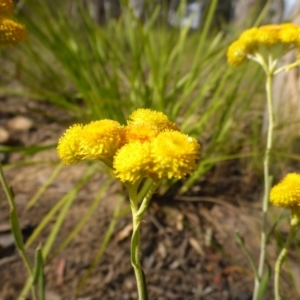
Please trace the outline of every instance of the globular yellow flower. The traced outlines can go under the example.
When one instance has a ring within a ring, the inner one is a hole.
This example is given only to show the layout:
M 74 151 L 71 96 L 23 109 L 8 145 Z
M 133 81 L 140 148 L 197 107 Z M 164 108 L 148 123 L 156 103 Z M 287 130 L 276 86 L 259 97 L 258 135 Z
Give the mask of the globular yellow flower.
M 300 206 L 300 174 L 294 173 L 288 173 L 285 178 L 271 189 L 270 194 L 270 202 L 275 205 L 293 210 L 299 210 Z
M 299 47 L 300 41 L 300 28 L 298 25 L 290 23 L 286 23 L 281 25 L 280 37 L 280 41 L 285 44 L 297 44 Z
M 128 124 L 146 124 L 154 126 L 156 126 L 160 132 L 167 129 L 174 130 L 179 130 L 176 124 L 170 121 L 166 115 L 161 112 L 155 111 L 148 109 L 138 109 L 132 113 L 129 117 Z
M 227 53 L 227 59 L 230 64 L 234 66 L 238 66 L 242 64 L 245 60 L 247 56 L 248 52 L 248 49 L 245 44 L 240 42 L 241 41 L 236 41 L 229 46 Z
M 258 28 L 252 28 L 244 31 L 237 40 L 230 45 L 227 52 L 227 58 L 229 63 L 234 66 L 238 66 L 244 62 L 248 55 L 253 55 L 260 52 L 260 47 L 264 47 L 269 50 L 270 47 L 280 44 L 286 45 L 290 45 L 293 47 L 300 47 L 300 26 L 290 23 L 284 24 L 275 24 L 265 25 Z
M 113 164 L 115 176 L 123 182 L 128 182 L 133 184 L 145 177 L 149 177 L 149 170 L 150 172 L 152 162 L 150 150 L 150 142 L 139 143 L 141 142 L 133 142 L 125 145 L 118 151 L 114 158 Z
M 166 131 L 159 134 L 156 139 L 152 142 L 151 147 L 151 154 L 153 162 L 152 173 L 156 173 L 158 178 L 166 177 L 170 179 L 174 177 L 179 179 L 184 177 L 188 174 L 190 174 L 196 169 L 197 165 L 197 161 L 200 155 L 200 146 L 196 139 L 177 131 Z
M 256 49 L 257 45 L 257 36 L 259 32 L 259 29 L 255 27 L 244 31 L 240 36 L 238 40 L 247 50 L 247 52 L 252 52 Z
M 146 177 L 155 179 L 159 179 L 164 177 L 171 178 L 182 178 L 194 170 L 200 155 L 200 145 L 195 139 L 180 132 L 175 124 L 169 121 L 167 117 L 162 113 L 145 109 L 141 109 L 134 112 L 131 116 L 127 126 L 122 126 L 118 122 L 111 120 L 102 120 L 92 122 L 84 126 L 80 125 L 71 126 L 60 139 L 57 148 L 59 156 L 65 164 L 70 164 L 87 158 L 100 160 L 114 169 L 115 176 L 123 182 L 133 184 Z
M 76 163 L 83 159 L 84 159 L 82 152 L 81 141 L 83 126 L 80 124 L 76 124 L 67 129 L 66 131 L 62 137 L 60 138 L 58 143 L 57 150 L 59 158 L 63 161 L 64 164 L 68 165 L 74 163 Z
M 0 16 L 0 45 L 11 45 L 19 43 L 25 41 L 27 37 L 27 31 L 25 27 L 21 24 L 10 19 L 2 16 Z
M 104 160 L 106 163 L 111 162 L 113 157 L 118 149 L 122 146 L 123 142 L 123 127 L 117 121 L 104 119 L 106 120 L 94 121 L 84 126 L 81 137 L 81 151 L 85 158 Z
M 134 123 L 127 125 L 124 129 L 124 141 L 125 143 L 129 143 L 134 141 L 145 142 L 149 142 L 155 138 L 158 134 L 159 130 L 157 126 L 151 125 L 145 123 L 133 124 Z
M 14 6 L 13 1 L 11 0 L 0 0 L 0 15 L 3 16 L 8 16 L 12 14 L 13 14 Z
M 280 25 L 274 24 L 269 24 L 271 25 L 267 25 L 261 26 L 257 32 L 256 36 L 256 40 L 259 45 L 267 46 L 271 46 L 280 43 L 280 29 L 281 29 Z

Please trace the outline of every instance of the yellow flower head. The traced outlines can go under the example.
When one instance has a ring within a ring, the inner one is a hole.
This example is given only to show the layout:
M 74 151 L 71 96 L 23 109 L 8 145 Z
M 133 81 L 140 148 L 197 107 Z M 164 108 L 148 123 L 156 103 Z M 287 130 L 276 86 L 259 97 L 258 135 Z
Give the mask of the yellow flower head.
M 14 21 L 5 17 L 0 16 L 0 45 L 11 45 L 19 43 L 25 41 L 27 37 L 27 31 L 25 27 L 21 24 Z
M 259 47 L 265 47 L 268 49 L 272 46 L 279 44 L 290 45 L 300 47 L 300 26 L 290 23 L 279 25 L 277 24 L 265 25 L 258 28 L 252 28 L 247 30 L 242 33 L 238 39 L 229 46 L 227 53 L 227 58 L 229 63 L 234 66 L 237 66 L 243 63 L 247 56 L 247 55 L 252 54 L 259 51 Z
M 283 207 L 286 208 L 293 210 L 298 210 L 300 207 L 300 174 L 294 173 L 290 173 L 286 175 L 286 176 L 283 180 L 272 188 L 270 192 L 270 202 L 277 206 Z
M 3 16 L 8 16 L 12 14 L 13 14 L 14 6 L 13 1 L 11 0 L 0 0 L 0 15 Z
M 57 150 L 59 156 L 65 164 L 70 164 L 88 158 L 101 160 L 114 169 L 115 176 L 123 182 L 127 182 L 133 184 L 146 177 L 157 178 L 167 177 L 170 178 L 182 178 L 193 171 L 196 167 L 196 163 L 200 155 L 200 145 L 195 139 L 180 132 L 175 124 L 169 121 L 167 117 L 162 113 L 145 109 L 141 109 L 134 112 L 131 116 L 127 126 L 124 127 L 117 122 L 112 120 L 102 120 L 92 122 L 84 126 L 80 125 L 74 125 L 70 127 L 60 139 L 58 145 Z
M 85 158 L 105 160 L 103 161 L 112 160 L 112 159 L 118 149 L 122 146 L 123 140 L 123 127 L 118 122 L 111 120 L 102 120 L 98 121 L 94 121 L 84 126 L 82 133 L 81 151 Z
M 238 66 L 242 64 L 245 60 L 247 56 L 248 52 L 248 49 L 245 44 L 240 42 L 241 41 L 236 41 L 229 46 L 227 53 L 227 59 L 230 64 L 234 66 Z
M 159 131 L 158 127 L 156 126 L 143 123 L 138 123 L 140 124 L 131 124 L 127 125 L 124 129 L 124 137 L 125 143 L 129 143 L 134 141 L 145 142 L 149 142 L 155 138 L 158 135 Z
M 149 177 L 149 173 L 151 164 L 150 143 L 146 142 L 142 143 L 138 142 L 133 142 L 123 146 L 117 153 L 114 158 L 113 164 L 115 176 L 123 182 L 129 182 L 132 184 L 145 177 Z
M 244 31 L 240 36 L 238 40 L 242 44 L 247 48 L 247 51 L 252 52 L 256 49 L 257 45 L 257 36 L 259 32 L 259 29 L 255 27 Z
M 167 129 L 174 130 L 179 130 L 176 124 L 170 121 L 169 120 L 167 116 L 161 112 L 155 111 L 148 109 L 139 109 L 135 111 L 129 116 L 128 124 L 146 124 L 154 126 L 156 126 L 160 132 Z
M 64 164 L 68 165 L 72 163 L 76 163 L 83 159 L 83 156 L 81 152 L 81 138 L 83 127 L 81 124 L 76 124 L 67 129 L 66 131 L 62 137 L 59 140 L 57 148 L 58 155 L 61 160 L 62 160 Z
M 297 44 L 299 47 L 300 39 L 300 28 L 298 25 L 290 23 L 286 23 L 281 25 L 280 38 L 281 42 L 285 44 Z
M 153 167 L 152 171 L 157 174 L 157 178 L 168 177 L 169 179 L 174 177 L 179 179 L 184 177 L 188 174 L 191 174 L 193 170 L 195 170 L 197 166 L 196 162 L 199 158 L 200 154 L 200 146 L 196 139 L 195 139 L 177 131 L 166 131 L 159 134 L 156 139 L 152 142 L 151 149 L 151 154 L 153 162 Z
M 265 25 L 260 27 L 257 32 L 256 36 L 256 40 L 258 44 L 265 46 L 270 46 L 280 43 L 280 29 L 281 29 L 280 25 L 274 24 L 270 24 L 272 25 Z

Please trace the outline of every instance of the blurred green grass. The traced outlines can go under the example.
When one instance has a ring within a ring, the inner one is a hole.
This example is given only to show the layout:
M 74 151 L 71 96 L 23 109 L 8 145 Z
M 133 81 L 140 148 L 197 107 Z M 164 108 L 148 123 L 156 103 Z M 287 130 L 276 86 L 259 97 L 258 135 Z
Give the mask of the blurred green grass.
M 31 98 L 48 101 L 63 108 L 73 122 L 87 123 L 91 120 L 109 118 L 123 122 L 132 111 L 140 107 L 163 111 L 185 132 L 199 139 L 203 149 L 202 159 L 196 177 L 200 176 L 220 160 L 232 154 L 236 157 L 243 144 L 250 141 L 249 135 L 255 133 L 251 129 L 243 136 L 244 127 L 250 127 L 246 122 L 251 119 L 250 126 L 259 122 L 263 104 L 259 100 L 263 91 L 262 73 L 256 66 L 250 65 L 235 69 L 228 66 L 226 60 L 226 50 L 231 38 L 227 31 L 214 31 L 213 22 L 217 1 L 212 1 L 206 12 L 206 17 L 201 29 L 192 32 L 187 26 L 180 29 L 168 28 L 164 21 L 161 6 L 153 7 L 145 23 L 135 19 L 134 25 L 131 19 L 123 17 L 100 26 L 93 21 L 87 9 L 78 2 L 72 3 L 72 9 L 66 4 L 56 0 L 46 6 L 38 0 L 26 0 L 20 17 L 29 30 L 29 39 L 27 44 L 17 50 L 6 52 L 6 59 L 12 62 L 6 73 L 7 78 L 17 79 L 21 88 L 18 93 Z M 253 149 L 249 149 L 250 157 L 260 152 L 252 142 Z

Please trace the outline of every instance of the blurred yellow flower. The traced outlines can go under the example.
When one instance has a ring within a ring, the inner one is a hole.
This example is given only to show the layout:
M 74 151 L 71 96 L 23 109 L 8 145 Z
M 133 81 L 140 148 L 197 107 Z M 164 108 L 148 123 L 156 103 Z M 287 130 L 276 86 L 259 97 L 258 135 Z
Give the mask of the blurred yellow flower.
M 14 21 L 5 17 L 0 17 L 0 45 L 11 45 L 19 43 L 25 41 L 27 37 L 27 31 L 25 27 L 21 24 Z
M 14 9 L 14 5 L 12 0 L 0 0 L 0 15 L 3 16 L 8 16 L 13 14 Z
M 63 136 L 59 139 L 57 149 L 58 154 L 59 158 L 63 161 L 64 164 L 68 165 L 72 163 L 76 163 L 83 159 L 83 156 L 81 150 L 81 139 L 83 127 L 81 124 L 76 124 L 67 129 Z
M 167 116 L 161 112 L 155 111 L 148 109 L 138 109 L 132 113 L 129 117 L 128 124 L 146 124 L 156 126 L 160 132 L 167 129 L 174 130 L 179 130 L 176 124 L 170 121 L 169 120 Z
M 286 175 L 283 180 L 273 187 L 270 192 L 270 202 L 275 205 L 293 210 L 298 210 L 300 207 L 300 174 L 294 173 L 290 173 Z
M 265 25 L 260 27 L 257 31 L 256 37 L 255 39 L 258 45 L 267 46 L 271 46 L 281 42 L 280 40 L 280 36 L 281 26 L 276 24 L 273 24 L 269 25 Z
M 272 46 L 279 44 L 295 47 L 300 47 L 300 26 L 295 24 L 289 23 L 283 24 L 275 24 L 265 25 L 258 28 L 255 27 L 244 31 L 237 40 L 232 43 L 229 47 L 227 53 L 227 58 L 229 63 L 234 66 L 237 66 L 243 63 L 248 55 L 252 55 L 259 51 L 259 47 L 264 47 L 268 49 Z
M 259 29 L 255 27 L 244 31 L 240 36 L 238 40 L 241 44 L 242 44 L 251 52 L 255 50 L 257 46 L 256 39 L 257 36 L 259 32 Z
M 84 157 L 86 158 L 103 160 L 106 162 L 111 161 L 116 152 L 121 146 L 123 142 L 123 127 L 117 122 L 112 120 L 108 120 L 104 120 L 94 121 L 84 126 L 81 136 L 81 151 Z
M 150 147 L 150 142 L 139 143 L 141 142 L 133 142 L 123 146 L 117 153 L 114 158 L 114 162 L 113 164 L 115 176 L 123 182 L 128 182 L 133 184 L 145 177 L 149 177 L 149 173 L 152 162 L 151 158 Z
M 238 66 L 242 64 L 245 60 L 249 52 L 247 46 L 246 48 L 245 44 L 240 42 L 241 41 L 236 41 L 229 46 L 227 53 L 227 58 L 229 63 L 234 66 Z
M 281 25 L 282 30 L 280 32 L 280 39 L 282 43 L 287 44 L 296 44 L 299 48 L 300 40 L 300 28 L 298 25 L 290 23 L 286 23 Z
M 151 147 L 151 154 L 153 162 L 152 172 L 157 174 L 158 178 L 167 177 L 170 179 L 174 177 L 179 179 L 184 177 L 188 174 L 190 174 L 196 169 L 197 165 L 197 161 L 200 156 L 200 146 L 196 139 L 177 131 L 166 131 L 159 134 L 156 139 L 152 142 Z

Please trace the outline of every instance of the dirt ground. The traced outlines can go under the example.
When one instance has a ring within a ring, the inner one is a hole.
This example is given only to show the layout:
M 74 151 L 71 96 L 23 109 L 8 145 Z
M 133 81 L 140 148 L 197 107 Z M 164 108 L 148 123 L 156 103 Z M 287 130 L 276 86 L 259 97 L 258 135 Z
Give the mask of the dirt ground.
M 259 245 L 259 225 L 261 190 L 261 180 L 258 175 L 243 169 L 240 162 L 235 161 L 220 164 L 203 177 L 193 188 L 184 195 L 178 196 L 176 185 L 164 195 L 155 194 L 142 226 L 142 260 L 149 290 L 149 299 L 207 299 L 250 300 L 253 287 L 253 274 L 244 254 L 236 242 L 235 231 L 240 233 L 251 253 L 257 260 Z M 87 223 L 67 248 L 54 257 L 45 267 L 47 300 L 58 300 L 137 299 L 137 295 L 134 276 L 130 261 L 130 249 L 131 219 L 129 214 L 117 219 L 113 235 L 100 261 L 81 290 L 76 294 L 76 287 L 88 269 L 96 255 L 111 220 L 114 209 L 121 196 L 122 188 L 117 182 L 109 187 L 102 200 Z M 5 170 L 9 183 L 13 188 L 25 241 L 45 215 L 82 177 L 88 166 L 83 163 L 76 166 L 63 167 L 60 173 L 33 208 L 26 210 L 26 205 L 40 187 L 48 178 L 56 166 L 52 162 L 57 162 L 55 148 L 24 157 L 18 152 L 2 156 L 5 165 L 28 161 L 40 163 L 20 165 Z M 47 145 L 55 143 L 66 127 L 55 122 L 51 116 L 67 121 L 63 112 L 44 103 L 17 99 L 0 99 L 0 126 L 9 132 L 9 138 L 4 145 Z M 13 244 L 8 217 L 9 209 L 2 190 L 0 188 L 0 300 L 15 300 L 26 279 L 26 271 Z M 55 242 L 51 252 L 62 242 L 87 211 L 105 179 L 105 175 L 98 173 L 79 191 Z M 296 296 L 294 287 L 290 289 L 288 280 L 283 280 L 282 287 L 285 293 L 284 299 L 300 299 Z M 269 264 L 272 265 L 277 254 L 277 245 L 271 243 L 268 247 Z M 37 240 L 43 244 L 57 217 L 56 215 Z M 27 126 L 16 126 L 14 122 L 18 116 L 23 116 L 32 123 Z M 299 281 L 299 269 L 295 263 L 291 267 L 294 277 Z M 27 250 L 32 259 L 36 243 Z M 264 299 L 272 299 L 271 292 Z

